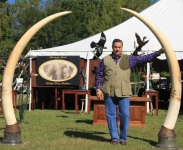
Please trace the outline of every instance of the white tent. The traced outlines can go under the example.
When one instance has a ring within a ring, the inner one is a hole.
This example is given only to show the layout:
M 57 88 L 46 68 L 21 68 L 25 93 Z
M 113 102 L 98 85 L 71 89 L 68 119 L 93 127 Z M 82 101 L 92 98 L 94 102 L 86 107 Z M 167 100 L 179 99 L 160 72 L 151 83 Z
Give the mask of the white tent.
M 178 60 L 183 58 L 183 4 L 183 0 L 161 0 L 140 13 L 153 22 L 165 35 L 171 44 L 176 54 Z M 143 48 L 142 50 L 148 53 L 159 50 L 161 47 L 160 43 L 158 42 L 156 38 L 148 28 L 140 21 L 134 17 L 132 17 L 126 21 L 108 30 L 103 31 L 106 36 L 107 40 L 105 46 L 108 48 L 104 50 L 102 57 L 111 53 L 112 49 L 112 41 L 117 38 L 121 39 L 123 42 L 123 53 L 131 54 L 134 50 L 134 40 L 136 42 L 135 33 L 138 33 L 141 37 L 145 36 L 149 38 L 150 40 Z M 101 33 L 98 34 L 80 41 L 70 44 L 62 46 L 45 49 L 37 50 L 31 50 L 27 53 L 26 57 L 49 56 L 72 56 L 76 55 L 88 60 L 89 59 L 93 58 L 94 54 L 93 53 L 93 49 L 89 48 L 92 41 L 98 42 Z M 87 61 L 87 69 L 86 73 L 87 79 L 87 85 L 89 76 L 88 72 L 89 66 L 89 61 Z M 166 59 L 164 54 L 158 57 L 160 59 Z M 87 96 L 86 98 L 86 106 L 87 106 Z M 87 107 L 85 106 L 85 111 L 87 111 Z M 30 64 L 30 71 L 32 69 Z M 31 86 L 31 80 L 30 82 L 30 88 Z M 31 59 L 29 63 L 31 64 Z
M 176 54 L 178 60 L 183 58 L 183 4 L 183 0 L 161 0 L 140 13 L 150 20 L 157 26 L 158 26 L 165 35 L 171 44 Z M 122 40 L 124 44 L 123 51 L 124 53 L 131 54 L 134 50 L 134 41 L 136 41 L 135 32 L 137 32 L 141 37 L 146 36 L 151 40 L 141 49 L 149 53 L 158 50 L 162 47 L 158 41 L 151 31 L 140 21 L 134 17 L 132 17 L 126 21 L 108 30 L 104 31 L 107 38 L 107 41 L 105 45 L 108 48 L 104 50 L 102 57 L 112 52 L 111 44 L 112 46 L 112 42 L 116 37 Z M 33 57 L 38 56 L 47 56 L 54 55 L 52 56 L 63 55 L 80 55 L 80 57 L 85 58 L 91 59 L 94 55 L 92 51 L 94 51 L 90 47 L 90 43 L 93 41 L 97 42 L 100 38 L 100 33 L 93 36 L 77 42 L 70 44 L 62 46 L 39 50 L 32 50 L 28 52 L 27 56 Z M 164 54 L 157 58 L 161 59 L 166 59 Z

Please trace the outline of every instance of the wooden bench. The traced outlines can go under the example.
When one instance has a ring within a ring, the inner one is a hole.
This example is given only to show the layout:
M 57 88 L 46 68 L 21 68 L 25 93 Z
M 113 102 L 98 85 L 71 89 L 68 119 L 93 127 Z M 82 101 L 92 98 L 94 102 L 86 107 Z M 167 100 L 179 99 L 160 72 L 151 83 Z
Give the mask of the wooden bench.
M 145 126 L 145 122 L 146 108 L 146 103 L 151 101 L 151 99 L 146 97 L 130 97 L 130 126 Z M 107 121 L 105 109 L 104 100 L 100 100 L 95 96 L 90 96 L 88 99 L 88 114 L 90 114 L 91 102 L 92 100 L 94 103 L 94 110 L 93 121 L 93 125 L 107 125 Z M 118 115 L 117 117 L 118 123 L 120 118 Z M 118 109 L 117 110 L 118 112 Z

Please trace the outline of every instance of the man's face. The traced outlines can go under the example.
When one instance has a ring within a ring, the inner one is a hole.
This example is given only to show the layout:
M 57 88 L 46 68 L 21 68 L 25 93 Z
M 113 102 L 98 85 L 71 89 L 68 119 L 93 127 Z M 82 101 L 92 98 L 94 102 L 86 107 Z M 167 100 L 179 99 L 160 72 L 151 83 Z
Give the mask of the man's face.
M 123 49 L 122 44 L 121 42 L 114 42 L 114 43 L 112 47 L 113 49 L 113 53 L 115 57 L 119 57 L 122 53 L 122 47 Z

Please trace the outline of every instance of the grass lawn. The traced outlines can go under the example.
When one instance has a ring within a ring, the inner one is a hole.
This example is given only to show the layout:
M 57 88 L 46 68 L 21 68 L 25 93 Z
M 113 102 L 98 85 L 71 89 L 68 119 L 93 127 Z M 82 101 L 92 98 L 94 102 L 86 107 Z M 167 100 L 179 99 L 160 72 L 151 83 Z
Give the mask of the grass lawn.
M 111 145 L 109 142 L 110 138 L 107 126 L 92 126 L 93 116 L 93 110 L 89 116 L 87 113 L 75 115 L 73 110 L 67 110 L 63 112 L 60 110 L 57 111 L 53 110 L 34 110 L 32 111 L 27 111 L 25 116 L 25 120 L 29 124 L 20 124 L 21 132 L 21 138 L 24 143 L 22 144 L 13 146 L 11 145 L 0 144 L 0 150 L 24 150 L 22 149 L 31 150 L 119 150 L 123 149 L 130 150 L 152 150 L 156 148 L 152 147 L 157 144 L 158 138 L 158 133 L 164 121 L 166 114 L 167 110 L 159 110 L 159 117 L 153 116 L 149 113 L 146 117 L 146 127 L 130 127 L 128 134 L 128 142 L 126 146 L 116 145 Z M 175 128 L 175 132 L 177 136 L 176 143 L 179 148 L 183 150 L 183 114 L 180 114 L 177 121 Z M 4 130 L 6 125 L 5 120 L 2 114 L 0 116 L 0 140 L 2 140 L 4 136 Z M 18 111 L 16 114 L 17 120 L 19 120 Z

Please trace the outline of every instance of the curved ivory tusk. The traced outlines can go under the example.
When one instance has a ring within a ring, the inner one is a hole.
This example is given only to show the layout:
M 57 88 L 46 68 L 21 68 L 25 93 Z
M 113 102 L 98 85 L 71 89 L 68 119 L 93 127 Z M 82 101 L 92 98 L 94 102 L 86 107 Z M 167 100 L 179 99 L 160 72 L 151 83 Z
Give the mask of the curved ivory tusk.
M 180 107 L 181 95 L 181 77 L 179 65 L 175 54 L 173 49 L 169 42 L 165 36 L 157 26 L 156 26 L 149 20 L 140 14 L 131 10 L 124 8 L 120 8 L 132 14 L 145 24 L 154 34 L 164 48 L 168 63 L 171 75 L 171 81 L 172 85 L 170 97 L 170 102 L 167 114 L 163 126 L 169 129 L 173 130 L 177 119 Z
M 43 19 L 36 24 L 32 27 L 23 35 L 14 48 L 11 54 L 7 63 L 6 68 L 4 72 L 3 80 L 2 85 L 2 103 L 4 111 L 4 114 L 6 122 L 7 125 L 11 125 L 16 123 L 16 120 L 15 115 L 13 110 L 12 97 L 12 85 L 15 68 L 15 67 L 22 52 L 25 47 L 32 37 L 45 25 L 51 21 L 61 16 L 71 13 L 70 11 L 66 11 L 64 12 L 56 13 L 56 14 L 49 16 L 44 19 Z

